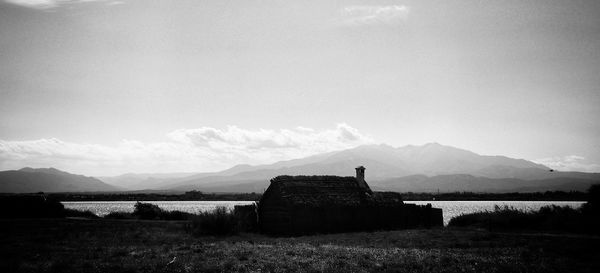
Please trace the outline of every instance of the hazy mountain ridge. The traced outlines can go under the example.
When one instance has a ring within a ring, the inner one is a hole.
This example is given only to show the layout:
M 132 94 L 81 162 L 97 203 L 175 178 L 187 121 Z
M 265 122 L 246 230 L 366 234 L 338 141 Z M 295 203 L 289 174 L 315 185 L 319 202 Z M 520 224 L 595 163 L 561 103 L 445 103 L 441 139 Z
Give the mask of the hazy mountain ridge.
M 355 166 L 363 165 L 367 167 L 366 178 L 368 182 L 374 189 L 383 190 L 424 192 L 446 191 L 470 191 L 493 192 L 562 190 L 586 190 L 591 184 L 600 182 L 600 173 L 591 173 L 551 171 L 548 167 L 525 160 L 509 158 L 504 156 L 483 156 L 469 151 L 435 143 L 418 146 L 411 145 L 395 148 L 388 145 L 366 145 L 346 150 L 330 152 L 302 158 L 255 166 L 249 165 L 238 165 L 220 172 L 204 173 L 195 173 L 125 174 L 113 177 L 100 177 L 105 183 L 94 178 L 70 174 L 53 168 L 43 169 L 24 168 L 18 171 L 0 172 L 1 192 L 70 191 L 150 190 L 177 191 L 199 190 L 209 192 L 261 192 L 268 187 L 270 179 L 279 175 L 326 175 L 355 176 Z
M 0 192 L 7 193 L 14 193 L 49 192 L 67 192 L 118 191 L 123 189 L 103 182 L 96 178 L 72 174 L 52 168 L 42 168 L 38 169 L 30 168 L 24 168 L 19 170 L 5 171 L 0 172 Z
M 110 177 L 96 177 L 104 182 L 108 184 L 127 189 L 139 190 L 143 190 L 159 188 L 163 186 L 171 184 L 177 179 L 184 178 L 193 177 L 196 173 L 152 173 L 142 174 L 129 173 L 121 175 Z
M 503 156 L 483 156 L 469 151 L 433 143 L 421 146 L 407 146 L 396 148 L 386 145 L 366 145 L 346 150 L 326 153 L 299 159 L 278 162 L 271 164 L 254 166 L 246 165 L 239 165 L 218 173 L 203 173 L 166 182 L 158 189 L 189 190 L 200 190 L 214 192 L 243 192 L 264 190 L 268 186 L 270 178 L 280 175 L 317 175 L 324 174 L 346 176 L 353 176 L 355 167 L 359 165 L 367 166 L 367 179 L 372 186 L 384 190 L 407 191 L 479 191 L 501 192 L 525 190 L 585 190 L 594 181 L 600 181 L 600 174 L 572 172 L 551 172 L 548 167 L 522 159 L 515 159 Z
M 172 185 L 174 189 L 195 188 L 202 185 L 208 186 L 218 182 L 221 187 L 239 183 L 245 180 L 269 179 L 278 175 L 314 175 L 325 174 L 347 176 L 353 176 L 355 167 L 361 165 L 367 166 L 367 180 L 372 181 L 418 174 L 432 176 L 443 174 L 455 174 L 462 173 L 476 175 L 493 171 L 485 169 L 500 164 L 504 168 L 512 169 L 516 167 L 542 169 L 547 173 L 548 167 L 520 159 L 513 159 L 501 156 L 481 156 L 471 152 L 435 143 L 431 143 L 421 146 L 407 146 L 396 148 L 386 145 L 365 145 L 351 149 L 323 154 L 294 160 L 279 162 L 272 164 L 249 167 L 245 165 L 244 171 L 231 175 L 223 175 L 197 176 L 190 179 L 183 179 Z M 231 173 L 237 166 L 224 172 Z

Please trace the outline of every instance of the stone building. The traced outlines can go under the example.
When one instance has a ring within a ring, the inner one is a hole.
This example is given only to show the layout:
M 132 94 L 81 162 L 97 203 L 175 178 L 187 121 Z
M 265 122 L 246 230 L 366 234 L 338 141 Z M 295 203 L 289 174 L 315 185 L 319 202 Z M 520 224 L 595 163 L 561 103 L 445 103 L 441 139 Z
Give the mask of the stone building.
M 259 227 L 262 232 L 273 234 L 302 234 L 391 229 L 408 228 L 420 226 L 441 226 L 443 222 L 441 209 L 434 209 L 430 206 L 418 206 L 411 204 L 404 204 L 400 194 L 395 192 L 373 192 L 365 180 L 365 168 L 361 166 L 356 168 L 356 177 L 324 176 L 279 176 L 272 179 L 270 185 L 263 195 L 258 206 L 258 215 Z

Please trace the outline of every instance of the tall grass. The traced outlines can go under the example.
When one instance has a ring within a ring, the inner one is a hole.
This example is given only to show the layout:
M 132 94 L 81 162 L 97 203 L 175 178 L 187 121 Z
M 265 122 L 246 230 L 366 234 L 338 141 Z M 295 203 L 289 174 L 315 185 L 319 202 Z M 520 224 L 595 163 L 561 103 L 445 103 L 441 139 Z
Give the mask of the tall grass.
M 68 217 L 88 218 L 93 219 L 99 218 L 99 216 L 89 210 L 82 211 L 73 209 L 65 208 L 64 211 L 65 216 Z
M 462 227 L 468 226 L 488 229 L 493 230 L 511 230 L 515 229 L 522 230 L 543 230 L 560 231 L 581 232 L 586 230 L 585 218 L 581 210 L 568 207 L 564 207 L 552 205 L 543 207 L 536 211 L 532 211 L 528 212 L 507 206 L 502 207 L 496 206 L 493 211 L 487 211 L 461 215 L 450 220 L 449 226 Z
M 237 219 L 234 215 L 227 207 L 220 206 L 211 211 L 201 212 L 197 215 L 193 216 L 188 230 L 194 235 L 214 235 L 221 236 L 230 235 L 238 233 Z

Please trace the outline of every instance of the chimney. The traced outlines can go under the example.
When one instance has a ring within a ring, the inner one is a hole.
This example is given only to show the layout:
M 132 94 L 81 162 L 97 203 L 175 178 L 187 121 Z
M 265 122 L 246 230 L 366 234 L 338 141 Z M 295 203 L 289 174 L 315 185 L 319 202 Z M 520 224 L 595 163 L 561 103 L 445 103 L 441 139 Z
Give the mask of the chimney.
M 360 166 L 354 169 L 356 169 L 356 179 L 358 183 L 359 187 L 365 190 L 370 193 L 372 193 L 372 192 L 365 180 L 365 168 L 364 166 Z

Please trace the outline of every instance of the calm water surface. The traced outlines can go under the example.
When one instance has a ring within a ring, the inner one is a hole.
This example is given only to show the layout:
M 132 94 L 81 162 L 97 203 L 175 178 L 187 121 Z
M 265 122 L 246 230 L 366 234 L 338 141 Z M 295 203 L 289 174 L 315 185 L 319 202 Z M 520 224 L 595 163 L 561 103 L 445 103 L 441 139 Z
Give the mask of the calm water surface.
M 495 205 L 502 206 L 506 206 L 525 211 L 537 210 L 542 207 L 551 205 L 566 206 L 577 208 L 586 202 L 560 201 L 406 201 L 406 203 L 411 203 L 421 205 L 431 203 L 433 207 L 443 209 L 444 224 L 447 225 L 451 218 L 463 214 L 484 211 L 493 211 Z M 192 213 L 197 213 L 201 211 L 208 211 L 212 210 L 218 206 L 224 206 L 231 209 L 236 205 L 252 204 L 252 201 L 147 201 L 145 202 L 155 204 L 163 209 L 168 210 L 177 210 Z M 136 201 L 98 201 L 94 202 L 62 202 L 66 208 L 81 210 L 89 210 L 100 216 L 116 211 L 123 212 L 133 212 Z
M 252 201 L 143 201 L 143 203 L 150 203 L 158 205 L 161 208 L 165 210 L 171 211 L 175 210 L 192 213 L 197 213 L 203 211 L 210 211 L 219 206 L 224 206 L 230 209 L 233 209 L 235 205 L 245 205 L 255 203 Z M 89 202 L 62 202 L 66 209 L 67 208 L 74 209 L 83 211 L 88 210 L 99 216 L 103 216 L 108 214 L 111 212 L 133 212 L 136 201 L 91 201 Z

